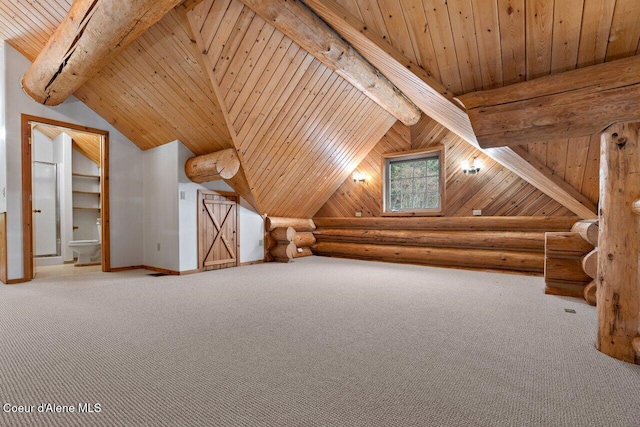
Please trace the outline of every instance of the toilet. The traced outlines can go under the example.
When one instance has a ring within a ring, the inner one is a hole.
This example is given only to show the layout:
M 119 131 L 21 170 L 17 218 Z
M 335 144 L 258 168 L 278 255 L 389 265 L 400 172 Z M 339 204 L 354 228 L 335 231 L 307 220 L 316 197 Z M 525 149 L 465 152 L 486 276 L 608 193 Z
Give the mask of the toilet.
M 78 266 L 94 264 L 100 262 L 101 236 L 101 225 L 99 217 L 96 223 L 98 234 L 98 240 L 74 240 L 68 242 L 68 247 L 72 249 L 77 256 L 77 259 L 74 265 Z

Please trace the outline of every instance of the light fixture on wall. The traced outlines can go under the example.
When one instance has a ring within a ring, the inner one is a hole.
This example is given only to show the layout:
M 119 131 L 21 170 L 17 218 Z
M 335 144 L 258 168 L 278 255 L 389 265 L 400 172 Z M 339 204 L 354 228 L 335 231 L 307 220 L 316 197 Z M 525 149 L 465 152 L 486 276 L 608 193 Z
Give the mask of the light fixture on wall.
M 465 174 L 469 174 L 473 175 L 478 173 L 482 167 L 483 163 L 482 159 L 476 158 L 475 158 L 470 162 L 467 160 L 461 162 L 461 167 L 464 173 Z
M 354 170 L 353 177 L 353 181 L 356 182 L 364 183 L 368 177 L 366 173 L 355 171 Z

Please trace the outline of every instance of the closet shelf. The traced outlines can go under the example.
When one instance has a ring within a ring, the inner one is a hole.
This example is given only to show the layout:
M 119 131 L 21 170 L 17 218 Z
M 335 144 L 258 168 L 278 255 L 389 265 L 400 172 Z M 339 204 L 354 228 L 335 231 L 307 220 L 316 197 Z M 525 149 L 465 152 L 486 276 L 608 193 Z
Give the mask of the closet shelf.
M 83 178 L 98 179 L 99 181 L 100 177 L 101 176 L 97 175 L 93 175 L 76 173 L 72 173 L 72 176 L 75 177 Z
M 85 194 L 96 195 L 100 195 L 100 192 L 84 191 L 77 190 L 73 190 L 72 193 L 77 194 Z

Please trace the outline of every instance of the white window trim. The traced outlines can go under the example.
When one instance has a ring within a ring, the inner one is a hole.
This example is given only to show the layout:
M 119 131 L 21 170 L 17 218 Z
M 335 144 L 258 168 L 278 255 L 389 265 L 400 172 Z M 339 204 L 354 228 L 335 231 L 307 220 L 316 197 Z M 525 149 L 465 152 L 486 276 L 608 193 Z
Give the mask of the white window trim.
M 382 216 L 440 216 L 444 215 L 445 207 L 445 164 L 445 148 L 442 144 L 438 144 L 425 149 L 391 153 L 382 155 Z M 399 161 L 410 160 L 425 157 L 430 157 L 432 156 L 439 156 L 440 163 L 439 174 L 439 185 L 440 201 L 438 209 L 421 209 L 397 211 L 387 211 L 389 179 L 388 175 L 389 165 L 392 161 Z

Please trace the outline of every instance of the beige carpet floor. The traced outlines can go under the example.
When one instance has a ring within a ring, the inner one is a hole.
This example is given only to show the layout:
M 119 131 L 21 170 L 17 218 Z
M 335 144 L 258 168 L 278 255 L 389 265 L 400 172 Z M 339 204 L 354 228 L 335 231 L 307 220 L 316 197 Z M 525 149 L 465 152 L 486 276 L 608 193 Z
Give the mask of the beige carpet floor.
M 544 295 L 542 278 L 315 257 L 308 257 L 287 265 L 274 263 L 182 276 L 150 277 L 143 271 L 47 278 L 21 285 L 0 287 L 0 426 L 519 426 L 640 426 L 640 366 L 625 364 L 601 354 L 594 348 L 595 310 L 579 300 Z M 75 408 L 73 413 L 37 412 L 42 402 Z M 4 412 L 13 405 L 33 405 L 35 414 Z M 79 404 L 99 404 L 100 412 L 77 413 Z

